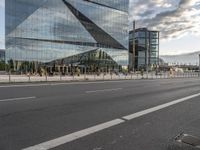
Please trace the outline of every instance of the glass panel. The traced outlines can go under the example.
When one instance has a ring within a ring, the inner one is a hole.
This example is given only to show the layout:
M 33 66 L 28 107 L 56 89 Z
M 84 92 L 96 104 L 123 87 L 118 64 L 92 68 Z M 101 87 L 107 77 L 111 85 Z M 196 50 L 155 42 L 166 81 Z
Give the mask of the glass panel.
M 141 51 L 138 52 L 138 57 L 145 57 L 146 53 L 147 52 Z
M 93 38 L 85 29 L 81 24 L 62 2 L 62 1 L 49 0 L 49 1 L 44 4 L 41 8 L 39 8 L 17 27 L 12 33 L 7 36 L 12 37 L 20 37 L 27 38 L 40 39 L 57 40 L 70 41 L 89 42 L 96 43 L 96 42 Z
M 141 66 L 145 65 L 145 61 L 146 63 L 145 58 L 146 57 L 138 57 L 138 65 Z
M 6 10 L 5 8 L 6 14 L 6 34 L 10 33 L 13 29 L 14 29 L 21 23 L 25 20 L 28 19 L 26 18 L 36 11 L 39 8 L 46 3 L 47 0 L 5 0 L 5 4 Z
M 153 38 L 158 38 L 158 32 L 150 32 L 150 37 Z
M 119 42 L 126 48 L 128 49 L 128 30 L 129 32 L 128 25 L 128 13 L 126 12 L 120 11 L 113 9 L 108 8 L 97 5 L 96 4 L 81 0 L 65 0 L 68 2 L 72 5 L 91 20 L 98 26 L 105 31 L 111 36 Z
M 114 8 L 120 10 L 128 12 L 128 9 L 127 9 L 129 6 L 129 0 L 87 0 L 90 1 L 95 2 L 106 6 Z

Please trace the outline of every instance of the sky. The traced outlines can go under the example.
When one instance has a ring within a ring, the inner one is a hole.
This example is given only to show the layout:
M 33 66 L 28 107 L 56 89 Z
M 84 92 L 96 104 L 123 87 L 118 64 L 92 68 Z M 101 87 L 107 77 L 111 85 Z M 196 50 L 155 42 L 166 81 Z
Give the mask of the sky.
M 160 31 L 161 36 L 160 43 L 160 55 L 171 55 L 175 54 L 188 53 L 196 51 L 200 51 L 200 0 L 130 0 L 130 25 L 133 20 L 137 21 L 136 22 L 136 27 L 148 27 L 149 29 L 156 30 Z M 0 49 L 4 48 L 5 20 L 4 13 L 5 9 L 4 0 L 0 0 Z
M 148 27 L 149 29 L 156 30 L 160 31 L 161 35 L 160 48 L 160 54 L 163 55 L 179 54 L 184 53 L 188 53 L 196 51 L 200 51 L 200 0 L 130 0 L 130 16 L 131 14 L 130 20 L 136 20 L 136 27 Z
M 5 46 L 4 42 L 5 44 L 4 40 L 5 34 L 5 29 L 4 31 L 5 27 L 5 14 L 4 16 L 5 7 L 4 0 L 0 0 L 0 49 L 4 49 L 5 48 L 4 44 Z

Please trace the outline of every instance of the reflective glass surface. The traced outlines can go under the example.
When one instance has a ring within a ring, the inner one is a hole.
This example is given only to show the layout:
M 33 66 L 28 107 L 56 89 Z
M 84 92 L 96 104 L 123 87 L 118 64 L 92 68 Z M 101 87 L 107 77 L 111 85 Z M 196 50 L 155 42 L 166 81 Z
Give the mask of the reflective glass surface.
M 95 4 L 100 4 L 105 6 L 106 8 L 106 6 L 109 7 L 113 8 L 127 12 L 128 12 L 127 8 L 128 8 L 129 1 L 127 0 L 87 0 L 89 1 L 97 3 Z
M 126 12 L 120 11 L 113 9 L 105 7 L 92 3 L 88 3 L 87 1 L 79 0 L 65 0 L 68 2 L 72 5 L 78 10 L 86 16 L 102 29 L 115 39 L 126 48 L 128 49 L 128 13 Z
M 4 61 L 5 57 L 5 51 L 4 50 L 0 50 L 0 61 Z
M 95 49 L 100 49 L 110 56 L 118 65 L 127 66 L 128 64 L 128 8 L 129 0 L 100 0 L 102 1 L 94 0 L 89 1 L 81 0 L 6 0 L 6 61 L 12 60 L 17 61 L 33 61 L 47 63 L 55 60 L 62 59 L 75 55 L 91 51 Z

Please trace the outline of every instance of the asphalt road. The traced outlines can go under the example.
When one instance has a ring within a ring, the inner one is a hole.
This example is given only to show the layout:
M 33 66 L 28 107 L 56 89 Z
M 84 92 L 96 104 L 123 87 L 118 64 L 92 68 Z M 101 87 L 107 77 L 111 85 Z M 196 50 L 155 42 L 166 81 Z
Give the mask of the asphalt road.
M 194 150 L 198 149 L 186 144 L 179 143 L 174 140 L 175 136 L 182 132 L 200 137 L 200 79 L 191 79 L 137 80 L 101 82 L 56 83 L 4 85 L 0 85 L 0 150 L 43 150 L 47 149 L 58 150 Z

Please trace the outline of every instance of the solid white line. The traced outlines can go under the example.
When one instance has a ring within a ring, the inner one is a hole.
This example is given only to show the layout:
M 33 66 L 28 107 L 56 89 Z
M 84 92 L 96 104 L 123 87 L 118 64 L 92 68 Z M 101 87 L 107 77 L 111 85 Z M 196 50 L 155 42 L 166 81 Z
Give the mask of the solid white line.
M 0 100 L 0 102 L 4 102 L 15 101 L 22 100 L 35 99 L 37 97 L 32 96 L 34 97 L 26 97 L 16 98 L 4 99 Z
M 113 89 L 108 89 L 98 90 L 90 91 L 86 91 L 87 94 L 95 93 L 102 92 L 108 92 L 115 91 L 122 90 L 122 88 L 117 88 Z
M 48 150 L 56 147 L 67 143 L 78 139 L 86 136 L 100 131 L 111 127 L 122 123 L 125 122 L 124 120 L 120 119 L 117 119 L 101 124 L 85 129 L 68 135 L 54 139 L 50 141 L 42 143 L 38 145 L 33 146 L 23 149 L 24 150 Z
M 148 109 L 142 111 L 126 116 L 122 117 L 123 119 L 130 120 L 140 117 L 153 112 L 166 108 L 179 103 L 189 100 L 196 97 L 200 96 L 200 93 L 196 94 L 186 97 L 180 99 L 167 103 L 161 105 Z

